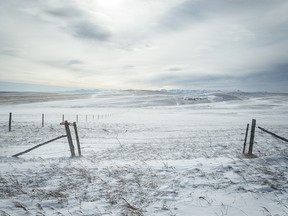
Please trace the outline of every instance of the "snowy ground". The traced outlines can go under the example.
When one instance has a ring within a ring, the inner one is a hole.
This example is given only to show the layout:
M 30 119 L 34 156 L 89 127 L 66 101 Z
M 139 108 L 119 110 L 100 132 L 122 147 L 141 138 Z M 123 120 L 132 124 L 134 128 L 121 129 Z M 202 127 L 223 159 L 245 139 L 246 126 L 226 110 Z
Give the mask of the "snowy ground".
M 173 94 L 168 92 L 129 91 L 108 91 L 94 94 L 90 98 L 22 104 L 1 103 L 0 108 L 0 215 L 7 215 L 164 215 L 195 216 L 199 215 L 268 216 L 288 216 L 288 144 L 256 129 L 254 152 L 257 158 L 247 158 L 242 155 L 242 151 L 246 127 L 253 117 L 257 120 L 257 125 L 288 138 L 288 94 L 240 93 Z M 63 138 L 16 158 L 10 156 L 65 133 L 64 126 L 60 125 L 63 113 L 67 121 L 74 122 L 78 114 L 78 127 L 83 157 L 71 158 L 67 139 Z M 8 132 L 8 113 L 13 112 L 12 132 Z M 45 113 L 45 127 L 41 127 L 41 113 Z

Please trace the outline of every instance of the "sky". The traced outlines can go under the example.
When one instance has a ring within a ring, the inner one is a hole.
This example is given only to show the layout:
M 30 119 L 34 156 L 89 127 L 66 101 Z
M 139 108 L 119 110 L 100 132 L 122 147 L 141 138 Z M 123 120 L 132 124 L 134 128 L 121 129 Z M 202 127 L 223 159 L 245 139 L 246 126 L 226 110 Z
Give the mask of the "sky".
M 4 83 L 25 83 L 25 84 L 62 86 L 72 88 L 141 89 L 207 89 L 259 91 L 277 91 L 288 92 L 288 0 L 143 0 L 4 0 L 0 0 L 0 86 Z

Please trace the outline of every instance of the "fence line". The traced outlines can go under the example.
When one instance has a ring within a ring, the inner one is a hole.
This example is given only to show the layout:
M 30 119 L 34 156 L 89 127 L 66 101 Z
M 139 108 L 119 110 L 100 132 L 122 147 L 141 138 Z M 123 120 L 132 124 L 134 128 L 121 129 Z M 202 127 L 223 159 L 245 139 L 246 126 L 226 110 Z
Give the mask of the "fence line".
M 22 122 L 24 121 L 20 121 L 20 117 L 19 117 L 20 115 L 22 119 L 24 115 L 25 116 L 29 116 L 30 121 L 32 120 L 39 119 L 39 122 L 41 122 L 41 126 L 44 127 L 44 119 L 45 114 L 43 112 L 40 116 L 40 114 L 13 114 L 13 117 L 14 121 L 12 119 L 12 112 L 11 112 L 7 115 L 9 116 L 8 121 L 8 131 L 11 132 L 12 128 L 12 121 L 15 122 Z M 77 123 L 78 121 L 79 123 L 79 114 L 68 114 L 71 120 L 71 116 L 75 117 Z M 101 114 L 101 119 L 105 119 L 112 116 L 111 114 Z M 86 114 L 86 123 L 88 120 L 88 116 L 91 116 L 91 120 L 92 118 L 94 123 L 95 121 L 94 114 L 89 114 L 91 115 Z M 52 114 L 48 116 L 54 116 L 53 120 L 54 122 L 56 118 L 56 114 Z M 64 122 L 65 116 L 65 114 L 62 114 L 62 122 Z M 2 113 L 0 116 L 4 116 Z M 99 113 L 98 115 L 98 121 L 99 119 Z M 48 119 L 46 115 L 46 120 Z M 93 115 L 93 119 L 92 117 Z M 1 119 L 0 121 L 1 123 Z M 4 119 L 3 121 L 5 121 Z M 52 117 L 51 118 L 52 120 Z
M 248 124 L 245 132 L 245 128 L 237 128 L 239 127 L 223 129 L 219 128 L 203 129 L 201 126 L 198 130 L 190 129 L 191 125 L 175 125 L 176 129 L 170 129 L 166 126 L 162 127 L 150 127 L 128 130 L 122 129 L 120 124 L 119 128 L 123 131 L 118 131 L 113 128 L 107 128 L 105 124 L 102 125 L 98 123 L 101 118 L 111 117 L 111 114 L 99 115 L 100 114 L 94 115 L 78 115 L 70 114 L 66 115 L 62 114 L 62 120 L 66 117 L 75 117 L 76 121 L 82 120 L 83 121 L 76 125 L 80 125 L 79 130 L 82 136 L 81 139 L 95 139 L 95 142 L 101 142 L 105 145 L 114 145 L 119 143 L 119 139 L 123 144 L 132 145 L 158 145 L 170 143 L 176 145 L 189 144 L 194 145 L 195 143 L 202 144 L 208 143 L 212 146 L 225 144 L 223 145 L 227 146 L 231 143 L 239 142 L 239 144 L 244 141 L 243 153 L 245 153 L 246 142 L 248 135 Z M 254 140 L 255 138 L 256 120 L 253 119 L 250 135 L 249 148 L 248 155 L 252 155 Z M 12 113 L 9 113 L 9 131 L 11 131 L 11 125 L 17 125 L 17 117 L 20 115 L 22 119 L 27 115 L 13 114 L 13 121 L 12 118 Z M 68 136 L 70 129 L 66 127 L 67 136 L 72 157 L 75 157 L 74 147 L 72 141 L 71 134 Z M 50 142 L 52 140 L 45 142 L 23 152 L 13 155 L 15 157 L 39 147 Z M 80 143 L 79 141 L 78 130 L 74 128 L 79 155 L 81 155 Z M 258 127 L 259 129 L 277 137 L 278 138 L 288 142 L 288 140 L 264 129 L 265 128 Z M 42 122 L 42 127 L 44 127 L 44 114 L 40 115 L 33 115 L 38 117 L 40 122 Z M 274 130 L 287 131 L 287 128 L 283 128 L 279 127 Z M 52 114 L 51 116 L 58 117 L 53 119 L 61 118 L 61 115 Z M 143 136 L 143 138 L 134 136 L 140 132 Z M 27 122 L 19 121 L 19 125 L 25 124 Z M 31 118 L 30 121 L 33 125 L 37 125 Z M 88 120 L 93 119 L 93 122 L 88 122 Z M 47 118 L 45 115 L 45 123 L 47 122 Z M 245 138 L 241 136 L 245 133 Z M 30 130 L 26 126 L 26 130 Z M 75 121 L 73 126 L 76 126 Z M 88 130 L 83 134 L 82 132 Z M 61 138 L 65 135 L 57 138 Z M 13 132 L 14 135 L 15 128 Z
M 158 140 L 162 141 L 169 140 L 167 141 L 176 140 L 189 140 L 194 139 L 194 140 L 206 138 L 209 139 L 209 136 L 202 136 L 196 137 L 198 136 L 190 137 L 174 137 L 176 138 L 168 137 L 156 137 L 150 138 L 152 137 L 142 138 L 134 138 L 130 137 L 126 138 L 124 137 L 120 137 L 118 136 L 117 138 L 120 140 L 132 140 L 136 141 L 151 140 Z M 105 137 L 98 137 L 90 136 L 88 137 L 84 135 L 82 138 L 87 139 L 100 139 L 105 140 L 116 139 L 116 137 L 117 136 Z M 210 138 L 218 138 L 223 137 L 223 139 L 225 139 L 230 136 L 210 136 Z M 228 140 L 230 141 L 234 141 L 236 140 L 230 139 Z M 237 139 L 235 139 L 239 141 L 241 140 Z

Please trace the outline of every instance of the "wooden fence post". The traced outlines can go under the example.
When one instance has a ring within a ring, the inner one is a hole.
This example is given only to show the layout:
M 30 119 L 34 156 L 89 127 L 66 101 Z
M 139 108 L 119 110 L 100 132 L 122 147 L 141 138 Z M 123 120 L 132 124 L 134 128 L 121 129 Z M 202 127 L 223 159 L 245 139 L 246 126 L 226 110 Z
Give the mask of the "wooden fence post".
M 10 111 L 9 116 L 9 133 L 11 131 L 12 123 L 12 113 Z
M 76 116 L 76 121 L 78 124 L 78 113 Z
M 67 136 L 68 141 L 71 154 L 71 157 L 75 157 L 75 154 L 74 147 L 72 139 L 70 130 L 69 126 L 69 122 L 67 121 L 64 122 L 64 123 Z
M 42 127 L 44 127 L 44 114 L 42 114 Z
M 246 145 L 248 134 L 249 128 L 249 124 L 247 124 L 246 132 L 245 137 L 243 149 L 243 155 L 245 153 Z
M 88 116 L 86 114 L 86 121 L 87 123 Z
M 249 151 L 248 154 L 251 155 L 252 155 L 253 149 L 254 140 L 255 134 L 256 120 L 254 119 L 252 119 L 252 123 L 250 137 L 249 147 Z
M 73 123 L 75 134 L 76 139 L 77 143 L 78 151 L 79 156 L 81 156 L 81 150 L 79 138 L 78 133 L 76 122 Z

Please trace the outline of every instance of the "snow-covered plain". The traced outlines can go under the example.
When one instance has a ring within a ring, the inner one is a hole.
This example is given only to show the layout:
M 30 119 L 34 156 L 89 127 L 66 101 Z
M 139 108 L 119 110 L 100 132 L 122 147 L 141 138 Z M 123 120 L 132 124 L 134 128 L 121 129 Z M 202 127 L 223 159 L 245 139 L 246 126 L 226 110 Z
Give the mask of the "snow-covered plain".
M 102 91 L 88 96 L 67 100 L 57 101 L 46 99 L 42 102 L 29 103 L 25 98 L 0 103 L 0 215 L 138 215 L 221 216 L 225 215 L 242 216 L 283 216 L 288 214 L 288 144 L 256 129 L 254 150 L 255 158 L 248 158 L 242 155 L 246 126 L 254 117 L 257 121 L 257 125 L 267 129 L 281 136 L 288 137 L 288 94 L 254 93 L 220 93 L 178 94 L 166 92 L 140 91 Z M 82 157 L 71 158 L 67 139 L 63 138 L 16 158 L 10 156 L 65 133 L 64 126 L 60 125 L 63 113 L 69 122 L 74 122 L 78 114 L 78 127 L 82 153 Z M 13 112 L 12 132 L 8 132 L 8 113 Z M 41 113 L 45 113 L 45 126 L 41 127 Z

